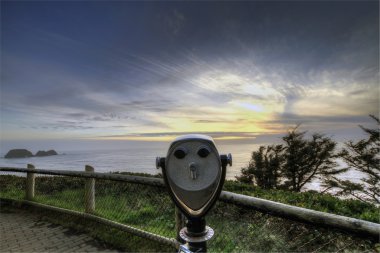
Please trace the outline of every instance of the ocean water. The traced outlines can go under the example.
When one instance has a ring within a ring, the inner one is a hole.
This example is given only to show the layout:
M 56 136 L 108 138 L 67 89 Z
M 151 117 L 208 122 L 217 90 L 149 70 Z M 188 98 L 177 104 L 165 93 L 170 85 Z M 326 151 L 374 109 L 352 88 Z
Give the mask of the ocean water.
M 155 160 L 157 156 L 165 157 L 169 144 L 160 142 L 142 142 L 117 149 L 113 148 L 102 149 L 99 147 L 92 150 L 56 150 L 60 155 L 45 157 L 36 157 L 13 159 L 7 159 L 3 158 L 5 154 L 1 154 L 0 163 L 0 167 L 13 167 L 26 168 L 28 163 L 32 164 L 39 169 L 84 171 L 85 165 L 90 165 L 94 167 L 96 172 L 136 172 L 154 174 L 160 173 L 162 171 L 155 168 Z M 258 150 L 259 144 L 246 144 L 216 144 L 220 154 L 224 154 L 231 153 L 233 158 L 233 165 L 227 167 L 226 179 L 234 180 L 236 176 L 240 174 L 241 168 L 247 166 L 250 159 L 252 151 Z M 338 177 L 357 182 L 364 176 L 361 173 L 354 170 L 351 170 L 346 173 Z M 316 179 L 308 184 L 305 189 L 322 190 L 320 180 Z M 340 167 L 345 165 L 340 162 Z M 36 150 L 30 150 L 35 154 Z
M 0 163 L 0 167 L 18 167 L 25 168 L 29 162 L 39 169 L 68 170 L 83 171 L 86 165 L 90 165 L 94 167 L 96 172 L 113 172 L 117 171 L 122 172 L 137 172 L 153 174 L 161 172 L 155 168 L 155 160 L 157 156 L 165 157 L 169 145 L 165 143 L 150 143 L 146 142 L 141 144 L 128 147 L 124 147 L 121 149 L 109 149 L 81 150 L 77 151 L 63 150 L 55 150 L 60 154 L 55 156 L 22 158 L 16 159 L 7 159 L 3 158 L 5 154 L 1 154 Z M 251 152 L 259 146 L 255 144 L 241 144 L 237 145 L 229 144 L 224 145 L 218 145 L 218 151 L 222 154 L 231 153 L 233 157 L 233 166 L 227 168 L 227 179 L 234 179 L 240 172 L 240 168 L 246 166 L 250 160 Z

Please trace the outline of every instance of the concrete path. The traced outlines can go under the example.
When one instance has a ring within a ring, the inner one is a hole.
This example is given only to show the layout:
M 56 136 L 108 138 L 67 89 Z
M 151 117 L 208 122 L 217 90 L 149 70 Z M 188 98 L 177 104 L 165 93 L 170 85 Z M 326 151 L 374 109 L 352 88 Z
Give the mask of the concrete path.
M 55 225 L 43 220 L 36 214 L 26 212 L 25 210 L 11 209 L 0 209 L 0 252 L 118 252 L 118 251 L 108 248 L 93 238 L 88 235 L 59 225 Z

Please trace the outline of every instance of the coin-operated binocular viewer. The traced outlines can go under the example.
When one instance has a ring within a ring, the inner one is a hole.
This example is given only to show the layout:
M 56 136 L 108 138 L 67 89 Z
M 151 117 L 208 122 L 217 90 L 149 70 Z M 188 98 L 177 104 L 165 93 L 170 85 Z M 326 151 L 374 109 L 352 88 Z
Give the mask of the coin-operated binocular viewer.
M 214 233 L 213 229 L 207 226 L 204 217 L 210 209 L 215 203 L 220 194 L 225 178 L 227 164 L 232 165 L 232 159 L 231 154 L 225 155 L 219 155 L 213 140 L 211 137 L 204 135 L 198 135 L 194 134 L 177 137 L 170 145 L 166 158 L 156 157 L 156 165 L 157 169 L 162 168 L 163 177 L 172 199 L 176 205 L 187 218 L 186 228 L 181 229 L 179 236 L 187 243 L 180 246 L 180 252 L 207 252 L 206 241 L 212 237 Z

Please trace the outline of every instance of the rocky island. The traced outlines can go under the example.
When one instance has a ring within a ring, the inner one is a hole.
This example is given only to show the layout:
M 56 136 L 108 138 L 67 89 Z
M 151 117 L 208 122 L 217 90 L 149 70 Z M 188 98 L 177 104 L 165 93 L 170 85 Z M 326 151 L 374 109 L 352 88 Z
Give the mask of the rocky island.
M 57 152 L 54 150 L 50 150 L 48 151 L 38 151 L 35 155 L 36 157 L 40 157 L 47 156 L 57 155 Z
M 38 151 L 34 156 L 29 150 L 25 149 L 12 149 L 6 154 L 4 158 L 22 158 L 33 157 L 33 156 L 37 157 L 41 157 L 48 156 L 57 155 L 57 153 L 55 150 L 43 151 Z
M 11 150 L 6 154 L 4 158 L 22 158 L 31 157 L 34 155 L 31 152 L 25 149 L 13 149 Z

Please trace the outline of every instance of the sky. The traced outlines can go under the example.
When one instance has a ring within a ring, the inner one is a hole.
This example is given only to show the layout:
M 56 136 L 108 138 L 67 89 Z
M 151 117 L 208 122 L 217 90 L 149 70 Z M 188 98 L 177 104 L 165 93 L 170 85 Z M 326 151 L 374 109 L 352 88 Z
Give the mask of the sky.
M 253 140 L 262 136 L 279 135 L 300 124 L 302 129 L 353 139 L 362 133 L 357 125 L 374 126 L 368 114 L 379 115 L 379 1 L 246 1 L 242 2 L 122 1 L 1 1 L 1 142 L 55 140 L 166 140 L 180 134 L 193 133 L 206 133 L 220 140 Z

